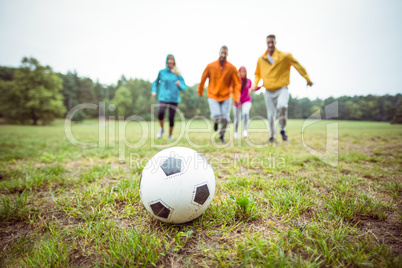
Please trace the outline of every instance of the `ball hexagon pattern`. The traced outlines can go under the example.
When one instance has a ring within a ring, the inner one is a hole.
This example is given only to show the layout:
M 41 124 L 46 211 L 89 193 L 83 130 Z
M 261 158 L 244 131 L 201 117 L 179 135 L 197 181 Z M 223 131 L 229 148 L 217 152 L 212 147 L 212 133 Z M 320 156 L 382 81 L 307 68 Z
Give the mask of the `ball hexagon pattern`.
M 197 218 L 207 209 L 213 198 L 215 191 L 215 176 L 212 168 L 206 159 L 199 153 L 191 149 L 183 147 L 173 147 L 161 151 L 152 157 L 145 166 L 142 172 L 140 182 L 140 195 L 142 203 L 149 213 L 155 218 L 164 222 L 178 224 L 188 222 Z

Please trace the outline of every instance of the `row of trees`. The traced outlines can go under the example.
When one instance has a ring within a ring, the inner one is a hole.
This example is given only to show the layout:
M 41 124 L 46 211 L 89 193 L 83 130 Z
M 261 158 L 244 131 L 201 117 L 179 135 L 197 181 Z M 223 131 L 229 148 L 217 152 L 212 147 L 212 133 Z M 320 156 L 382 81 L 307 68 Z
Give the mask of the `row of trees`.
M 6 118 L 9 122 L 38 124 L 39 120 L 44 124 L 51 122 L 54 118 L 63 117 L 77 104 L 106 102 L 106 116 L 123 116 L 138 115 L 147 120 L 151 119 L 152 105 L 157 103 L 157 99 L 151 96 L 152 83 L 141 79 L 126 79 L 123 75 L 115 85 L 104 85 L 89 78 L 79 77 L 76 71 L 65 74 L 56 73 L 48 66 L 42 66 L 35 58 L 23 58 L 20 68 L 0 67 L 0 116 Z M 389 95 L 379 96 L 370 95 L 366 96 L 344 96 L 337 98 L 330 97 L 324 100 L 319 99 L 311 100 L 307 98 L 294 98 L 290 97 L 288 114 L 289 118 L 300 119 L 306 119 L 315 112 L 320 110 L 324 119 L 325 106 L 338 100 L 338 119 L 355 120 L 388 121 L 395 123 L 402 123 L 402 95 L 398 94 L 394 96 Z M 198 86 L 194 85 L 182 93 L 182 103 L 178 106 L 187 119 L 196 116 L 202 116 L 209 117 L 209 109 L 206 97 L 199 98 L 196 91 Z M 253 94 L 253 105 L 250 112 L 250 116 L 266 116 L 266 109 L 263 96 L 259 94 Z M 77 121 L 98 116 L 98 111 L 90 109 L 83 109 L 74 114 L 73 120 Z M 111 109 L 109 104 L 114 104 L 116 109 Z

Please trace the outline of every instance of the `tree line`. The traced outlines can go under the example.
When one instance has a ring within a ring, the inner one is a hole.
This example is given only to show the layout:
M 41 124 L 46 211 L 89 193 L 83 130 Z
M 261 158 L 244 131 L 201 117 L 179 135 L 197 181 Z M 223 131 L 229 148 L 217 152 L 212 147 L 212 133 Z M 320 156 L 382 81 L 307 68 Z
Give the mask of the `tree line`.
M 75 70 L 64 74 L 54 72 L 50 66 L 42 66 L 35 58 L 24 58 L 18 68 L 0 66 L 0 116 L 10 123 L 30 123 L 35 125 L 39 123 L 46 124 L 57 118 L 65 117 L 72 108 L 79 104 L 104 102 L 107 107 L 105 111 L 107 117 L 112 116 L 121 116 L 125 118 L 132 115 L 137 115 L 148 121 L 152 118 L 152 104 L 157 104 L 157 98 L 151 96 L 152 83 L 141 79 L 121 77 L 116 84 L 105 85 L 86 77 L 80 77 Z M 344 96 L 337 98 L 330 97 L 326 99 L 295 98 L 290 95 L 288 114 L 289 119 L 305 119 L 320 110 L 322 118 L 325 118 L 325 106 L 338 100 L 338 115 L 336 119 L 347 120 L 385 121 L 393 123 L 402 123 L 402 94 L 377 96 L 373 95 L 361 96 Z M 209 109 L 206 97 L 200 98 L 197 94 L 197 84 L 182 92 L 182 101 L 179 105 L 179 109 L 187 119 L 197 116 L 203 116 L 209 118 Z M 253 105 L 250 112 L 251 117 L 257 116 L 266 117 L 266 110 L 264 98 L 261 94 L 252 94 L 252 101 Z M 73 115 L 73 122 L 98 117 L 98 111 L 90 109 L 80 109 Z

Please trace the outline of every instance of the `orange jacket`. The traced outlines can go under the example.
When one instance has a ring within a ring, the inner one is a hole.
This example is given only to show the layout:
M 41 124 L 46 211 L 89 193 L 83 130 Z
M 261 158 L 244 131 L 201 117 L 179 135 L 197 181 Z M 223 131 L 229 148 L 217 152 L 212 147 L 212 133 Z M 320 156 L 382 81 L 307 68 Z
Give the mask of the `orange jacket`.
M 233 87 L 233 98 L 234 102 L 240 102 L 240 94 L 241 84 L 239 78 L 237 74 L 238 72 L 235 66 L 228 62 L 225 63 L 222 69 L 218 60 L 207 65 L 202 75 L 201 81 L 198 87 L 198 95 L 202 96 L 204 92 L 204 85 L 207 78 L 209 78 L 209 83 L 207 93 L 208 97 L 217 101 L 220 102 L 230 98 L 232 90 Z

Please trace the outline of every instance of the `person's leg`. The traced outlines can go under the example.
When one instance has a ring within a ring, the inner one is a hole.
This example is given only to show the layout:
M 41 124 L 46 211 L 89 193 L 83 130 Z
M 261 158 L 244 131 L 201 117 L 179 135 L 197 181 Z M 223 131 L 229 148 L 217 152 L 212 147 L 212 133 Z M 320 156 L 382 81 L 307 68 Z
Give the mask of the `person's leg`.
M 220 136 L 223 140 L 228 122 L 230 122 L 230 113 L 231 103 L 231 98 L 228 99 L 221 102 L 220 101 L 221 119 L 221 123 L 222 123 L 220 131 Z
M 163 134 L 164 130 L 164 119 L 166 107 L 166 103 L 161 101 L 159 101 L 158 110 L 158 120 L 161 128 L 157 135 L 157 138 L 161 138 Z
M 176 111 L 177 105 L 179 104 L 175 103 L 169 103 L 169 127 L 170 125 L 169 134 L 169 138 L 173 137 L 172 136 L 174 125 L 174 118 Z
M 249 119 L 249 113 L 252 105 L 251 102 L 245 102 L 242 106 L 242 110 L 243 126 L 244 130 L 246 130 L 248 129 Z
M 288 88 L 284 87 L 280 89 L 280 92 L 278 98 L 278 102 L 277 106 L 279 111 L 279 120 L 280 132 L 282 136 L 283 140 L 288 140 L 286 133 L 287 113 L 288 107 L 289 95 Z
M 214 120 L 214 128 L 216 128 L 220 118 L 220 112 L 221 114 L 220 106 L 219 102 L 213 99 L 209 98 L 208 97 L 208 102 L 210 110 L 210 115 L 212 120 Z M 216 132 L 217 129 L 215 129 Z
M 276 114 L 276 107 L 277 95 L 274 90 L 274 92 L 272 92 L 267 90 L 266 89 L 264 93 L 267 112 L 267 118 L 269 123 L 270 131 L 270 140 L 276 138 L 276 128 L 275 124 Z
M 248 132 L 247 132 L 249 121 L 249 114 L 251 107 L 251 102 L 246 102 L 242 105 L 242 109 L 243 127 L 243 137 L 248 137 Z
M 238 134 L 238 127 L 240 119 L 240 114 L 241 106 L 233 106 L 234 122 L 233 120 L 234 130 L 234 137 L 237 138 Z

